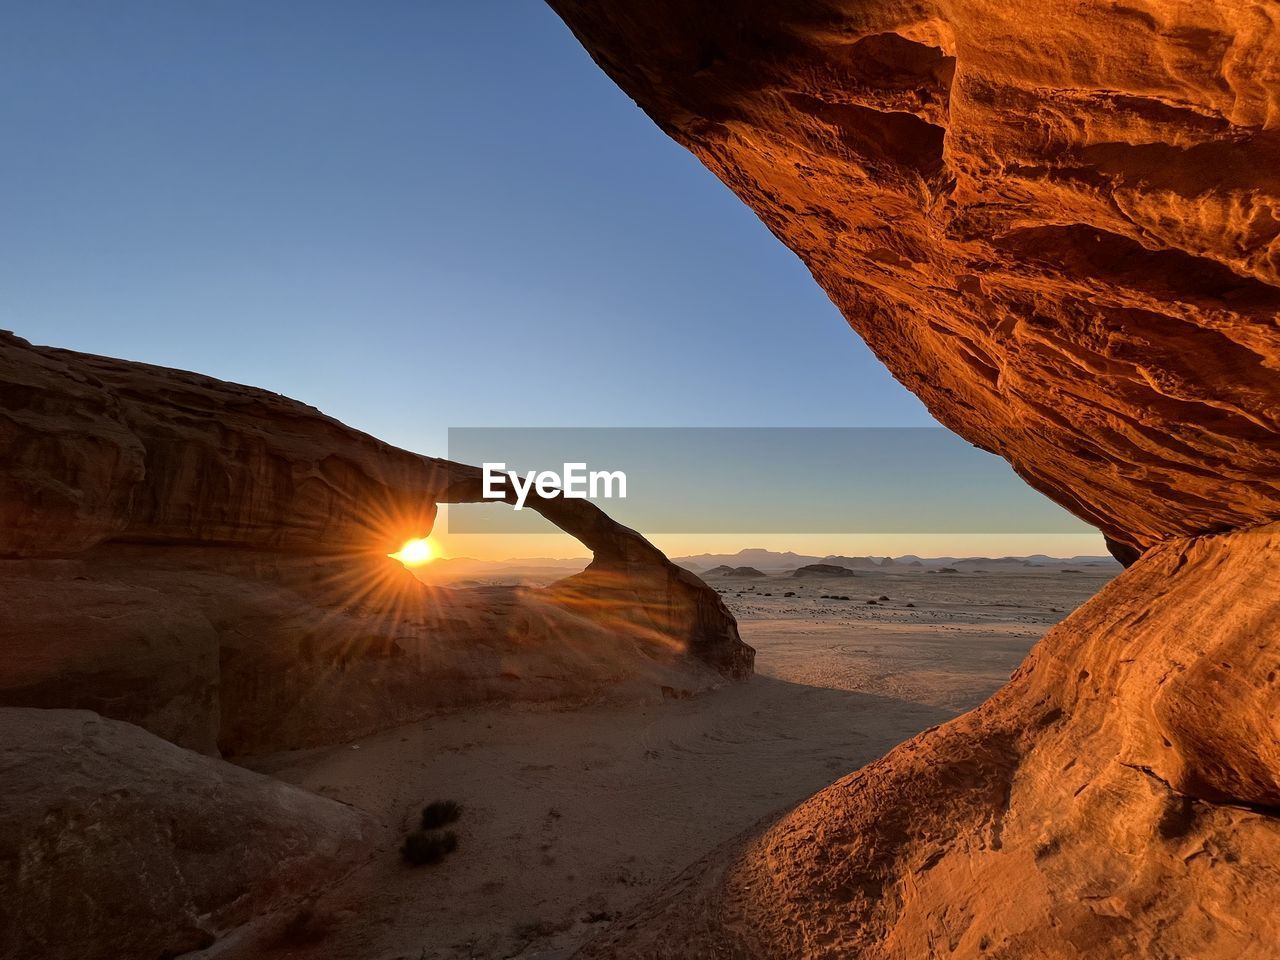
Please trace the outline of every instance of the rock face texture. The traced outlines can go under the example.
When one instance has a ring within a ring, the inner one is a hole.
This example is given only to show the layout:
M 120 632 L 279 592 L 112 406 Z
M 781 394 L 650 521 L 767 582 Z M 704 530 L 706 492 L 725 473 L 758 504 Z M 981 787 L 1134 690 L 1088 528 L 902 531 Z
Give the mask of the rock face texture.
M 216 753 L 219 722 L 219 638 L 217 630 L 197 606 L 156 586 L 140 586 L 128 580 L 102 579 L 102 571 L 69 561 L 30 563 L 0 561 L 0 650 L 4 659 L 0 674 L 0 705 L 89 709 L 143 725 L 172 742 L 205 753 Z
M 424 586 L 388 555 L 406 539 L 430 533 L 438 503 L 481 500 L 479 470 L 394 449 L 286 397 L 185 372 L 43 348 L 5 333 L 0 339 L 0 575 L 7 603 L 0 607 L 0 705 L 86 708 L 140 725 L 176 743 L 206 752 L 245 753 L 342 741 L 453 706 L 481 700 L 589 697 L 623 682 L 652 691 L 749 675 L 753 656 L 717 593 L 585 500 L 533 499 L 529 504 L 594 551 L 589 569 L 546 590 L 452 590 Z
M 125 957 L 169 957 L 208 946 L 221 934 L 256 915 L 296 905 L 306 896 L 335 881 L 371 855 L 374 831 L 370 817 L 351 808 L 226 763 L 176 747 L 130 724 L 108 720 L 87 711 L 19 709 L 0 709 L 0 932 L 0 957 L 57 960 L 118 960 Z
M 1006 458 L 1029 483 L 1103 531 L 1113 553 L 1132 568 L 1044 639 L 1010 685 L 977 711 L 919 737 L 695 867 L 585 955 L 605 957 L 830 958 L 1275 958 L 1280 842 L 1280 579 L 1280 404 L 1280 21 L 1266 4 L 1181 2 L 992 4 L 983 0 L 751 0 L 728 4 L 699 0 L 549 0 L 602 67 L 668 134 L 690 149 L 802 259 L 854 328 L 946 426 Z
M 1276 385 L 1280 345 L 1280 27 L 1267 4 L 1178 2 L 997 4 L 982 0 L 751 0 L 726 4 L 709 0 L 550 0 L 602 67 L 671 136 L 691 150 L 795 252 L 879 357 L 951 429 L 1007 459 L 1029 483 L 1104 531 L 1126 561 L 1159 540 L 1252 525 L 1280 516 L 1280 393 Z

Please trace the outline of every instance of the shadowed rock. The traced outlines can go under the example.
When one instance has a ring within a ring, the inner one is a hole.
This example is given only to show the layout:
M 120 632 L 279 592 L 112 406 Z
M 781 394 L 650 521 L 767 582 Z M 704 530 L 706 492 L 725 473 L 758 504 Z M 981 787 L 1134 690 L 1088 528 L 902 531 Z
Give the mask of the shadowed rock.
M 439 503 L 481 500 L 480 470 L 395 449 L 286 397 L 185 372 L 35 346 L 6 333 L 0 337 L 0 427 L 6 439 L 0 461 L 0 576 L 12 601 L 0 607 L 0 705 L 87 708 L 133 722 L 195 750 L 243 753 L 342 741 L 447 708 L 487 700 L 583 699 L 610 690 L 657 696 L 662 685 L 698 688 L 750 674 L 753 655 L 716 592 L 585 500 L 530 498 L 530 506 L 589 547 L 595 556 L 587 570 L 543 590 L 512 588 L 459 590 L 423 585 L 388 554 L 408 538 L 430 534 Z
M 127 957 L 169 957 L 206 947 L 227 931 L 256 916 L 289 908 L 334 882 L 373 854 L 373 819 L 352 808 L 218 760 L 184 750 L 133 726 L 83 711 L 0 708 L 0 920 L 0 956 L 52 960 L 116 960 Z

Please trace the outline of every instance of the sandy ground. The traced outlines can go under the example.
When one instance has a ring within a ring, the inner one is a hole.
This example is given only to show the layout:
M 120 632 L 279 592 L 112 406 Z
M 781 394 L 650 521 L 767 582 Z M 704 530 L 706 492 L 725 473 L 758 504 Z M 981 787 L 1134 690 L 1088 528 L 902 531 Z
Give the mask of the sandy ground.
M 1045 629 L 1097 591 L 1117 570 L 1109 567 L 1071 572 L 1052 569 L 983 573 L 874 572 L 833 580 L 711 580 L 739 617 L 743 638 L 758 648 L 757 677 L 692 699 L 568 709 L 544 706 L 492 708 L 417 723 L 342 747 L 258 757 L 249 766 L 368 810 L 388 825 L 384 845 L 375 863 L 267 956 L 356 960 L 565 957 L 620 913 L 716 845 L 800 800 L 912 735 L 975 705 L 1005 681 Z M 441 865 L 413 868 L 400 864 L 396 849 L 426 801 L 452 798 L 463 804 L 458 850 Z M 851 600 L 823 600 L 831 592 Z

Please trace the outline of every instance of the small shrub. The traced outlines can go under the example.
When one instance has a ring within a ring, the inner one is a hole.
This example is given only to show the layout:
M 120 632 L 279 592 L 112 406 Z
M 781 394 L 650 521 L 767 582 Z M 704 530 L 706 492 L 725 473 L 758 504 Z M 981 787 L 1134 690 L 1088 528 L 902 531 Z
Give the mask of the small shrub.
M 452 800 L 443 800 L 430 803 L 422 810 L 421 827 L 424 830 L 436 829 L 455 822 L 459 819 L 462 809 L 460 804 Z
M 401 849 L 402 856 L 409 863 L 415 866 L 439 863 L 449 854 L 457 849 L 457 835 L 451 831 L 432 831 L 418 830 L 407 836 Z

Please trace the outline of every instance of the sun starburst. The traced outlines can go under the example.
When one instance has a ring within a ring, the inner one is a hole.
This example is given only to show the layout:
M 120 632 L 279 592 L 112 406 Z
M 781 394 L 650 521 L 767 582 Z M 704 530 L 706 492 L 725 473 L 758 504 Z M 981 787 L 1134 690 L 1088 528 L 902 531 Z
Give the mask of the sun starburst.
M 434 558 L 435 552 L 433 546 L 428 538 L 414 538 L 405 542 L 399 551 L 387 555 L 391 558 L 399 561 L 406 567 L 419 567 L 429 562 Z

